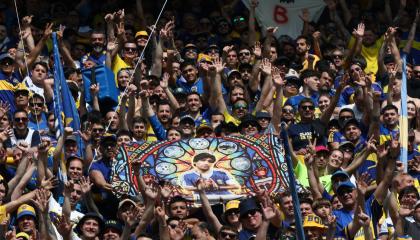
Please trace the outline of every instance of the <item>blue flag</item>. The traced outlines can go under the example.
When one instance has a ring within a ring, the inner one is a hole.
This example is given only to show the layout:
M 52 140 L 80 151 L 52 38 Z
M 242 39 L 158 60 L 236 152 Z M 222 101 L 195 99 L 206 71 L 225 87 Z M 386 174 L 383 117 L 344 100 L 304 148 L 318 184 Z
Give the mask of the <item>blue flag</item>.
M 56 132 L 57 140 L 64 132 L 64 127 L 69 127 L 73 128 L 73 131 L 76 132 L 81 128 L 80 120 L 77 108 L 73 97 L 70 91 L 65 78 L 61 61 L 58 45 L 57 36 L 55 32 L 52 35 L 53 42 L 54 64 L 54 107 L 56 123 L 56 127 L 57 133 Z M 83 149 L 83 143 L 81 140 L 79 135 L 76 135 L 77 142 L 78 148 L 78 156 L 82 157 Z

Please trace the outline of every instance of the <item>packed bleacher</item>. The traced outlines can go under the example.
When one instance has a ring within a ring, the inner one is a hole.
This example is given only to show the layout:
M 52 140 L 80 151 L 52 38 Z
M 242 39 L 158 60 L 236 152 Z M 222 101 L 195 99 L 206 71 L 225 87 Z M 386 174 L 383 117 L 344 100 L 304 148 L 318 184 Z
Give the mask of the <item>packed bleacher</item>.
M 79 1 L 5 0 L 0 3 L 0 240 L 109 240 L 256 239 L 363 240 L 420 239 L 420 31 L 420 1 L 416 0 L 175 0 Z

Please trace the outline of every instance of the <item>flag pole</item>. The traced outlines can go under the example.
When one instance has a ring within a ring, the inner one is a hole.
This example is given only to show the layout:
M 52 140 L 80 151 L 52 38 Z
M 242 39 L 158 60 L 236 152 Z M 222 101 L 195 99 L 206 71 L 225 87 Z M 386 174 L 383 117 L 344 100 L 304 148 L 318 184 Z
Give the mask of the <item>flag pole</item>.
M 296 186 L 296 180 L 295 178 L 293 165 L 290 152 L 289 149 L 288 134 L 285 125 L 286 125 L 283 121 L 281 124 L 281 130 L 279 138 L 279 140 L 282 140 L 283 148 L 284 148 L 285 156 L 284 156 L 286 161 L 289 180 L 289 189 L 290 189 L 293 201 L 293 205 L 295 218 L 295 222 L 297 238 L 299 240 L 305 240 L 305 236 L 303 226 L 302 215 L 301 215 L 299 198 L 298 198 Z

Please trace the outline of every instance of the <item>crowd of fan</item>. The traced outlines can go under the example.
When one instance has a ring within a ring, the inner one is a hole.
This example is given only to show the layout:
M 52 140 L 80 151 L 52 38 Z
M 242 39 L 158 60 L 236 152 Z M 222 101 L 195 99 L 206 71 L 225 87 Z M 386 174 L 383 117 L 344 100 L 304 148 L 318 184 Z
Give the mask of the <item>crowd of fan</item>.
M 419 195 L 420 157 L 420 56 L 418 24 L 420 17 L 418 0 L 367 0 L 363 1 L 325 0 L 327 5 L 318 22 L 310 21 L 310 12 L 303 8 L 300 17 L 303 22 L 302 35 L 294 39 L 286 35 L 276 37 L 277 27 L 259 27 L 254 16 L 259 3 L 252 0 L 248 9 L 238 0 L 192 1 L 170 0 L 157 24 L 153 25 L 164 1 L 97 1 L 93 0 L 61 1 L 30 0 L 18 2 L 21 19 L 18 26 L 13 1 L 2 1 L 0 9 L 0 239 L 172 239 L 297 239 L 294 205 L 290 192 L 268 193 L 258 189 L 254 196 L 211 206 L 205 193 L 219 187 L 210 177 L 202 177 L 196 183 L 203 207 L 197 208 L 180 196 L 173 196 L 171 184 L 138 177 L 139 196 L 118 199 L 112 194 L 111 165 L 119 146 L 132 142 L 175 140 L 190 138 L 209 138 L 237 135 L 276 134 L 288 142 L 287 156 L 292 159 L 299 192 L 300 207 L 306 239 L 420 239 L 420 199 Z M 57 32 L 65 76 L 81 117 L 81 130 L 77 132 L 68 126 L 57 140 L 54 111 L 54 67 L 51 34 Z M 85 101 L 82 70 L 103 67 L 112 69 L 119 92 L 119 108 L 100 101 L 101 83 L 93 83 L 88 89 L 92 101 Z M 408 90 L 408 163 L 406 167 L 400 160 L 399 122 L 401 109 L 401 86 L 405 74 Z M 77 135 L 84 142 L 83 157 L 78 156 Z M 133 175 L 142 176 L 141 165 L 134 163 Z M 406 73 L 402 73 L 403 59 L 407 59 Z

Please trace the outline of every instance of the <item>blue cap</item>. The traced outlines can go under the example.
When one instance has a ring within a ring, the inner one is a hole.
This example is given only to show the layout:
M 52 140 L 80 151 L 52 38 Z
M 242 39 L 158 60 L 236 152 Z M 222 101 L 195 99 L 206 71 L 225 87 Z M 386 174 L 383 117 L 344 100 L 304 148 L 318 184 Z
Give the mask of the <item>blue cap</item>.
M 354 184 L 350 181 L 346 181 L 344 182 L 340 182 L 340 184 L 338 186 L 336 192 L 337 190 L 337 194 L 338 193 L 345 188 L 355 189 L 356 188 Z
M 242 217 L 246 215 L 249 211 L 256 210 L 260 210 L 259 206 L 258 206 L 256 201 L 255 198 L 248 198 L 241 200 L 241 201 L 239 205 L 240 213 L 240 217 Z
M 347 172 L 346 172 L 342 170 L 338 170 L 336 171 L 331 175 L 331 179 L 332 179 L 339 176 L 343 176 L 347 178 L 348 180 L 350 177 Z

